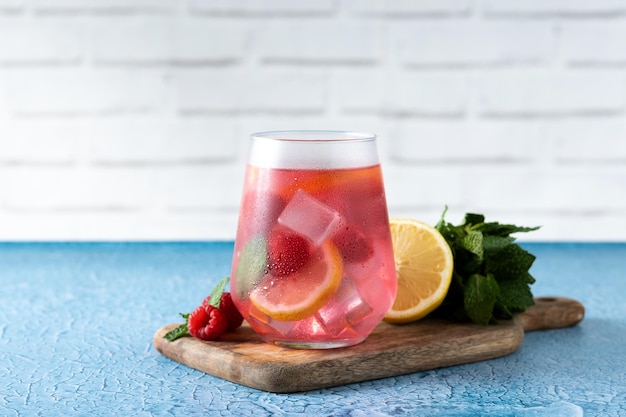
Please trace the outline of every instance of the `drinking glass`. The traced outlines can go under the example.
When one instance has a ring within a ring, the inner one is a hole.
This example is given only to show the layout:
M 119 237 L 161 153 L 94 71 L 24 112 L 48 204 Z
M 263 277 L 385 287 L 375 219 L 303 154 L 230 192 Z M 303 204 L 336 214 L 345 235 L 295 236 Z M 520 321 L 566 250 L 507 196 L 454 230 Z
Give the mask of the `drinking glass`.
M 238 222 L 231 275 L 231 291 L 234 303 L 249 324 L 266 342 L 289 347 L 319 349 L 349 346 L 362 342 L 383 318 L 395 299 L 397 283 L 385 194 L 375 135 L 363 133 L 336 131 L 278 131 L 252 134 Z

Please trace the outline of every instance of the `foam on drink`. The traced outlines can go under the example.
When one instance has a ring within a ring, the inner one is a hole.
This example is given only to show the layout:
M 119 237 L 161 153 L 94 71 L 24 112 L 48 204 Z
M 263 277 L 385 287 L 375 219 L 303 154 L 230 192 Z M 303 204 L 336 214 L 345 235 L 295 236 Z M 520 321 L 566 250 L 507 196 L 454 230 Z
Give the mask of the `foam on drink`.
M 322 131 L 304 132 L 295 138 L 288 132 L 266 132 L 253 135 L 248 163 L 253 166 L 272 168 L 309 169 L 323 169 L 354 168 L 379 164 L 375 136 L 367 133 Z M 363 142 L 358 146 L 354 146 L 356 141 Z

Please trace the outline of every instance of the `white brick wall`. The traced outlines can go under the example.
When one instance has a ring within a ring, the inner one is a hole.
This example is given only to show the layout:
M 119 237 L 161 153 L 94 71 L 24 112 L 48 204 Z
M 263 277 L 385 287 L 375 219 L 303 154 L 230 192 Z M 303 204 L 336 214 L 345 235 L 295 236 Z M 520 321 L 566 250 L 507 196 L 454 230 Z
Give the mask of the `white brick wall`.
M 489 219 L 544 227 L 522 238 L 533 240 L 626 240 L 626 0 L 187 0 L 0 0 L 0 240 L 233 239 L 249 134 L 256 131 L 282 129 L 350 129 L 377 132 L 391 215 L 416 217 L 434 223 L 446 204 L 450 207 L 448 220 L 459 221 L 465 211 L 485 212 Z

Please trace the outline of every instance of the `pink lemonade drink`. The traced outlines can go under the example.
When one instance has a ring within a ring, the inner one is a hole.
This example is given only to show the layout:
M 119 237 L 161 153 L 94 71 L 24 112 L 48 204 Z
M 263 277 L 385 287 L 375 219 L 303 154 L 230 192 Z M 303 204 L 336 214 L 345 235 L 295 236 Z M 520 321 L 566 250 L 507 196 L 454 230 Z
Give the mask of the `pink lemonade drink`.
M 377 154 L 375 136 L 348 132 L 307 131 L 303 132 L 270 132 L 253 135 L 245 179 L 231 273 L 231 289 L 233 300 L 247 322 L 266 342 L 294 348 L 330 348 L 354 345 L 364 340 L 382 319 L 394 301 L 397 284 L 383 180 Z

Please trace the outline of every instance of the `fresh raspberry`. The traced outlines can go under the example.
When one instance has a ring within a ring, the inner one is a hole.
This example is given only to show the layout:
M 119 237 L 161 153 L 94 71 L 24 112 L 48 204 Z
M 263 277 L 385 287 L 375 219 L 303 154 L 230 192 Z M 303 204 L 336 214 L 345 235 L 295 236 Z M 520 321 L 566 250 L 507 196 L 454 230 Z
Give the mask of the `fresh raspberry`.
M 188 330 L 191 335 L 199 339 L 206 340 L 215 340 L 225 333 L 228 327 L 228 321 L 224 313 L 217 308 L 211 305 L 203 303 L 203 304 L 195 309 L 188 317 Z
M 343 259 L 347 262 L 363 262 L 370 258 L 373 254 L 373 249 L 369 241 L 361 231 L 346 227 L 335 235 L 332 241 L 339 250 Z
M 224 292 L 221 296 L 220 301 L 219 310 L 223 313 L 227 320 L 228 324 L 227 330 L 233 330 L 241 326 L 243 321 L 243 317 L 238 310 L 232 300 L 231 292 Z M 210 300 L 211 296 L 208 296 L 203 303 L 205 305 L 209 305 Z
M 311 245 L 307 239 L 301 235 L 296 234 L 283 227 L 282 229 L 275 229 L 270 235 L 268 243 L 268 266 L 274 275 L 279 277 L 289 275 L 300 270 L 310 259 L 312 250 Z

